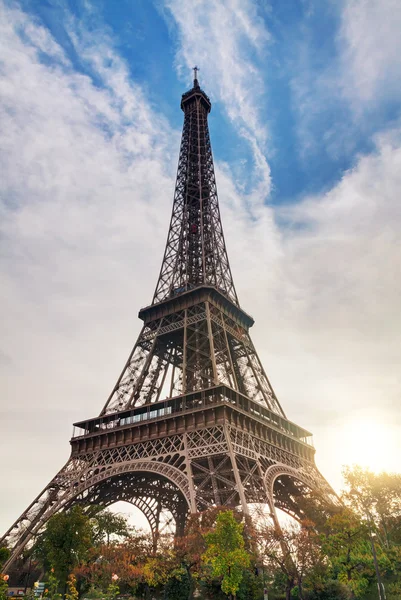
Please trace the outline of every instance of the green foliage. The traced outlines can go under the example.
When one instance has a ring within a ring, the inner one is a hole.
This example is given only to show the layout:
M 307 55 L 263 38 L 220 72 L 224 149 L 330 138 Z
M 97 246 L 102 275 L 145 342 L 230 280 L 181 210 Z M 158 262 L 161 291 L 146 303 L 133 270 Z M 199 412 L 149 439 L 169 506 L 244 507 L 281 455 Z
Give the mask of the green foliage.
M 54 573 L 54 569 L 55 568 L 51 567 L 46 584 L 45 592 L 44 593 L 44 597 L 50 600 L 58 600 L 61 598 L 61 594 L 58 593 L 59 583 L 57 578 Z
M 243 576 L 243 571 L 250 566 L 250 559 L 249 555 L 245 549 L 244 539 L 242 534 L 243 526 L 241 523 L 237 523 L 232 511 L 226 511 L 220 513 L 217 517 L 215 530 L 205 535 L 205 539 L 207 547 L 206 551 L 203 556 L 203 559 L 211 568 L 212 577 L 221 578 L 221 588 L 224 593 L 235 595 L 239 589 Z
M 350 600 L 352 596 L 349 587 L 337 580 L 328 580 L 320 586 L 314 590 L 307 592 L 305 596 L 306 600 Z
M 7 599 L 8 581 L 8 576 L 3 574 L 0 574 L 0 600 L 5 600 Z
M 0 547 L 0 565 L 4 564 L 9 557 L 10 555 L 10 551 L 5 547 Z
M 150 556 L 145 562 L 143 566 L 143 573 L 145 582 L 152 588 L 156 588 L 164 585 L 168 580 L 170 575 L 171 567 L 169 561 L 164 559 L 164 557 L 160 556 Z
M 120 592 L 119 586 L 118 585 L 116 581 L 112 581 L 109 585 L 107 591 L 105 595 L 105 600 L 114 600 L 116 597 Z
M 110 543 L 111 536 L 126 537 L 129 535 L 129 529 L 126 517 L 122 515 L 113 513 L 107 510 L 103 510 L 92 517 L 91 522 L 93 528 L 94 542 L 96 544 L 106 541 L 107 545 Z
M 322 549 L 330 561 L 336 579 L 348 586 L 356 598 L 363 597 L 369 586 L 370 581 L 374 574 L 373 558 L 368 538 L 368 532 L 366 524 L 354 513 L 348 509 L 343 510 L 327 520 L 327 533 L 322 542 Z
M 397 541 L 401 523 L 401 474 L 394 474 L 384 473 L 377 474 L 357 466 L 344 469 L 343 474 L 346 486 L 343 496 L 345 502 L 363 518 L 369 517 L 377 528 L 385 545 L 389 545 L 392 541 Z
M 366 524 L 368 530 L 375 535 L 374 542 L 377 554 L 379 570 L 381 577 L 389 580 L 389 589 L 393 589 L 395 597 L 401 597 L 401 587 L 398 583 L 401 579 L 401 475 L 385 473 L 376 474 L 360 467 L 346 468 L 344 474 L 346 489 L 343 495 L 344 500 L 347 504 Z
M 170 578 L 167 582 L 164 589 L 164 600 L 187 600 L 189 596 L 191 588 L 191 580 L 187 570 L 182 568 L 176 570 L 173 577 Z
M 90 520 L 83 510 L 80 506 L 74 506 L 70 511 L 59 513 L 50 518 L 45 531 L 38 540 L 35 550 L 36 556 L 41 559 L 45 566 L 53 565 L 55 577 L 64 585 L 69 574 L 73 571 L 74 567 L 85 559 L 93 542 L 93 532 Z
M 84 593 L 84 598 L 88 600 L 97 600 L 100 598 L 104 597 L 104 596 L 103 592 L 99 589 L 98 589 L 93 586 L 91 586 L 88 591 Z
M 243 574 L 243 578 L 240 584 L 237 594 L 237 600 L 260 600 L 263 596 L 263 579 L 261 576 L 257 576 L 249 570 L 245 570 Z

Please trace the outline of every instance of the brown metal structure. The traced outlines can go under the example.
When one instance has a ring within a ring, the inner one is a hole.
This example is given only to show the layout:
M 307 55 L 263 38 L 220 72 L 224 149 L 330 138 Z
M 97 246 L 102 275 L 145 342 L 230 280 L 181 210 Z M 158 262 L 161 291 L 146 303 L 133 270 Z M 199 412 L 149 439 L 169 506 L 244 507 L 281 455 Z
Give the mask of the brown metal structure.
M 229 264 L 221 223 L 208 125 L 211 102 L 199 86 L 195 72 L 194 87 L 182 96 L 181 107 L 185 114 L 172 216 L 162 265 L 152 304 L 139 312 L 143 327 L 125 366 L 99 417 L 75 424 L 71 456 L 66 464 L 0 540 L 0 546 L 7 544 L 12 551 L 7 567 L 54 514 L 78 502 L 107 506 L 119 500 L 127 500 L 144 512 L 155 537 L 158 533 L 161 510 L 168 509 L 174 517 L 177 532 L 182 532 L 187 514 L 219 505 L 241 507 L 245 514 L 253 504 L 267 505 L 277 523 L 276 507 L 300 519 L 305 515 L 307 500 L 317 496 L 332 504 L 336 502 L 334 493 L 315 466 L 311 434 L 287 419 L 269 382 L 249 334 L 253 319 L 240 307 Z

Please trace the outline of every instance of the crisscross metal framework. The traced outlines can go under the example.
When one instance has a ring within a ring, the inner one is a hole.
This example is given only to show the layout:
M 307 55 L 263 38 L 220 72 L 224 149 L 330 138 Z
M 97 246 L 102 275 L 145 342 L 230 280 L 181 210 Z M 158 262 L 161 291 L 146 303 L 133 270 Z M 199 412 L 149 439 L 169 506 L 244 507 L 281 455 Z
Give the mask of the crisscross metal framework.
M 300 519 L 306 516 L 311 493 L 318 494 L 327 507 L 338 504 L 335 494 L 315 466 L 311 434 L 287 419 L 272 388 L 249 334 L 253 319 L 240 307 L 229 265 L 220 216 L 207 118 L 212 105 L 196 80 L 193 88 L 182 97 L 184 123 L 172 215 L 163 262 L 152 303 L 138 313 L 144 324 L 137 341 L 99 417 L 75 424 L 77 431 L 71 441 L 71 458 L 0 540 L 12 550 L 5 570 L 47 523 L 52 515 L 76 502 L 105 506 L 124 499 L 141 509 L 148 520 L 156 543 L 163 511 L 168 510 L 174 519 L 177 533 L 182 533 L 187 514 L 216 506 L 240 507 L 247 514 L 251 504 L 265 504 L 277 526 L 277 507 Z

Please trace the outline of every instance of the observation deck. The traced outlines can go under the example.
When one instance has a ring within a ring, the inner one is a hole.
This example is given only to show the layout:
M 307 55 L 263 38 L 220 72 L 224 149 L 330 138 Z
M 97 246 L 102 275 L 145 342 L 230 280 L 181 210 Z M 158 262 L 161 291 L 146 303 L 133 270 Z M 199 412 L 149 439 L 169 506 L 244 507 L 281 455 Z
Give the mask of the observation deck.
M 227 386 L 222 384 L 200 391 L 165 399 L 161 401 L 75 423 L 71 442 L 73 455 L 98 449 L 138 442 L 144 439 L 153 439 L 218 424 L 230 423 L 274 445 L 298 456 L 303 456 L 309 460 L 313 460 L 314 452 L 312 436 L 310 432 Z

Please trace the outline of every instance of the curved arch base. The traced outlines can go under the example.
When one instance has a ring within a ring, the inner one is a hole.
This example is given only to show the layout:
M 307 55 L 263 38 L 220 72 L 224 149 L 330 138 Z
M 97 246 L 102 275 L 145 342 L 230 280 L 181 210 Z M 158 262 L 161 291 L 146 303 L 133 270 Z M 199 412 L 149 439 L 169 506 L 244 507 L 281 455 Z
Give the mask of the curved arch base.
M 145 516 L 149 524 L 155 545 L 162 526 L 161 517 L 164 511 L 169 511 L 174 519 L 175 531 L 176 535 L 183 535 L 186 517 L 188 513 L 188 504 L 180 489 L 171 481 L 163 476 L 151 471 L 131 471 L 122 475 L 114 476 L 94 485 L 72 500 L 71 504 L 79 502 L 85 505 L 95 505 L 107 507 L 119 501 L 125 501 L 140 509 Z
M 248 504 L 269 504 L 272 518 L 278 523 L 275 509 L 280 508 L 300 520 L 311 517 L 310 506 L 314 505 L 314 519 L 339 503 L 333 491 L 318 471 L 311 457 L 294 454 L 231 423 L 225 423 L 152 440 L 146 439 L 130 445 L 122 445 L 74 455 L 8 531 L 0 542 L 13 550 L 10 558 L 3 568 L 7 568 L 34 536 L 38 534 L 52 515 L 78 502 L 107 506 L 119 500 L 127 500 L 142 510 L 149 522 L 155 541 L 159 529 L 161 511 L 168 509 L 174 517 L 177 533 L 183 533 L 187 512 L 199 512 L 214 506 L 240 506 L 245 514 L 249 514 Z

